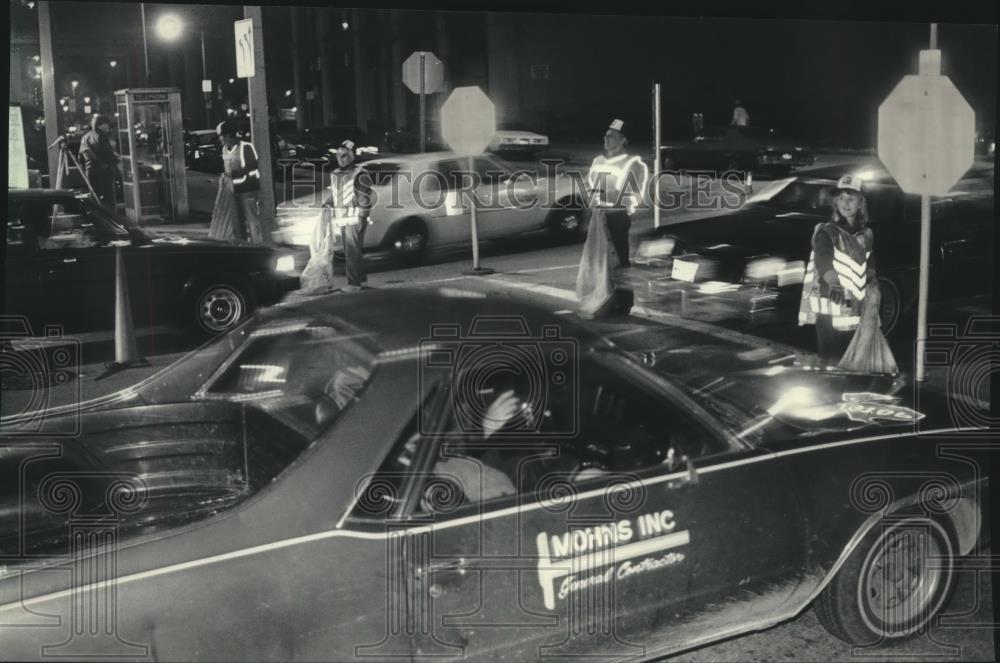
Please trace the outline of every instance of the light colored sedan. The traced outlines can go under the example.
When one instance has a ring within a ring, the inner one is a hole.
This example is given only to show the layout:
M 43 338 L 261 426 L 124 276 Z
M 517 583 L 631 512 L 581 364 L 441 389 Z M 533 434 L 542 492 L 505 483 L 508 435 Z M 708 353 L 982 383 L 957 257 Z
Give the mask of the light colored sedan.
M 519 158 L 532 159 L 538 152 L 549 148 L 549 140 L 547 136 L 534 132 L 515 128 L 509 125 L 502 125 L 486 149 L 491 152 Z
M 547 230 L 570 242 L 582 239 L 582 190 L 580 180 L 561 173 L 531 173 L 521 170 L 492 155 L 482 154 L 473 158 L 471 168 L 467 157 L 457 157 L 453 152 L 433 152 L 373 160 L 363 166 L 372 175 L 374 199 L 364 243 L 365 252 L 387 251 L 404 262 L 417 263 L 424 257 L 428 249 L 469 243 L 471 239 L 471 211 L 461 192 L 461 173 L 475 173 L 478 237 L 484 240 L 499 239 L 527 232 Z M 316 189 L 308 185 L 296 185 L 311 190 L 278 205 L 277 220 L 281 240 L 291 245 L 308 245 L 321 214 L 322 203 L 329 196 L 329 189 Z

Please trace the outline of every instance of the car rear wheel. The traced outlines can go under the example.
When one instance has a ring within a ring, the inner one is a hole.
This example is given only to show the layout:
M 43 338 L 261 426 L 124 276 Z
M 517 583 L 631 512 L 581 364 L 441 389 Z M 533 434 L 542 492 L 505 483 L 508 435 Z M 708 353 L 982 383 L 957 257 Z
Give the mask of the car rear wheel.
M 193 327 L 202 334 L 212 336 L 227 332 L 245 320 L 253 311 L 255 304 L 253 297 L 246 289 L 231 282 L 218 281 L 195 289 L 196 294 L 191 301 Z
M 421 219 L 408 219 L 402 223 L 394 234 L 390 246 L 390 250 L 394 258 L 401 263 L 407 265 L 416 265 L 422 262 L 426 254 L 428 238 L 427 227 Z
M 923 515 L 891 517 L 874 526 L 850 555 L 847 561 L 817 599 L 814 607 L 819 620 L 830 633 L 842 640 L 857 645 L 881 645 L 907 638 L 922 630 L 943 610 L 954 588 L 955 535 L 948 524 Z

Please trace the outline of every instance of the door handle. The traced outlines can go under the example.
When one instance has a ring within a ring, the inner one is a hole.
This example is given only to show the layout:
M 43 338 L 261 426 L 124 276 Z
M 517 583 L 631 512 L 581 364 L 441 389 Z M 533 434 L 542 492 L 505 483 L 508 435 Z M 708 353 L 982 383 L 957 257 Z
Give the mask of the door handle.
M 416 570 L 416 575 L 419 577 L 440 572 L 456 572 L 462 575 L 466 574 L 466 561 L 464 557 L 459 557 L 429 564 Z

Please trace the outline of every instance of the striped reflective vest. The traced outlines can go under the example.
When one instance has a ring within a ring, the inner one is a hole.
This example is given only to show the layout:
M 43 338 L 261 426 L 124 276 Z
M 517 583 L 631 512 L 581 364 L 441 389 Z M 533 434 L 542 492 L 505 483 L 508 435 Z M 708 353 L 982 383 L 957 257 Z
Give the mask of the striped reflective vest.
M 855 330 L 860 322 L 861 308 L 864 304 L 868 283 L 875 280 L 874 261 L 872 255 L 873 235 L 869 228 L 855 231 L 843 223 L 826 222 L 817 225 L 813 234 L 812 249 L 804 278 L 804 284 L 799 314 L 799 325 L 815 324 L 817 315 L 829 315 L 834 329 L 841 331 Z M 837 284 L 843 291 L 842 303 L 830 299 L 831 284 Z
M 588 184 L 594 196 L 594 204 L 604 207 L 615 208 L 623 208 L 631 215 L 642 202 L 645 190 L 648 183 L 648 168 L 639 156 L 630 156 L 624 153 L 613 157 L 599 155 L 594 159 L 588 174 Z
M 234 193 L 242 193 L 260 191 L 260 176 L 258 168 L 258 159 L 256 151 L 251 142 L 241 141 L 231 150 L 223 149 L 227 160 L 234 161 L 238 158 L 238 169 L 231 166 L 230 174 L 232 178 Z
M 345 168 L 339 168 L 333 171 L 330 182 L 331 196 L 328 203 L 332 209 L 332 220 L 335 226 L 356 225 L 362 217 L 367 219 L 370 202 L 369 196 L 370 190 L 368 186 L 360 180 L 360 175 L 364 172 L 360 165 L 351 164 Z

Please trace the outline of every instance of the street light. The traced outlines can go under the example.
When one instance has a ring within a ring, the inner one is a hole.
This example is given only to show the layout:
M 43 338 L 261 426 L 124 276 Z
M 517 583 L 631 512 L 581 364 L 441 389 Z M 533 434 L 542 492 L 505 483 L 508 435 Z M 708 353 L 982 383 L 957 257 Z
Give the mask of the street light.
M 109 65 L 112 69 L 113 68 L 117 67 L 117 63 L 118 64 L 116 60 L 110 60 Z
M 183 31 L 183 23 L 176 15 L 170 14 L 163 14 L 158 19 L 155 26 L 157 34 L 163 41 L 174 41 L 180 37 Z

